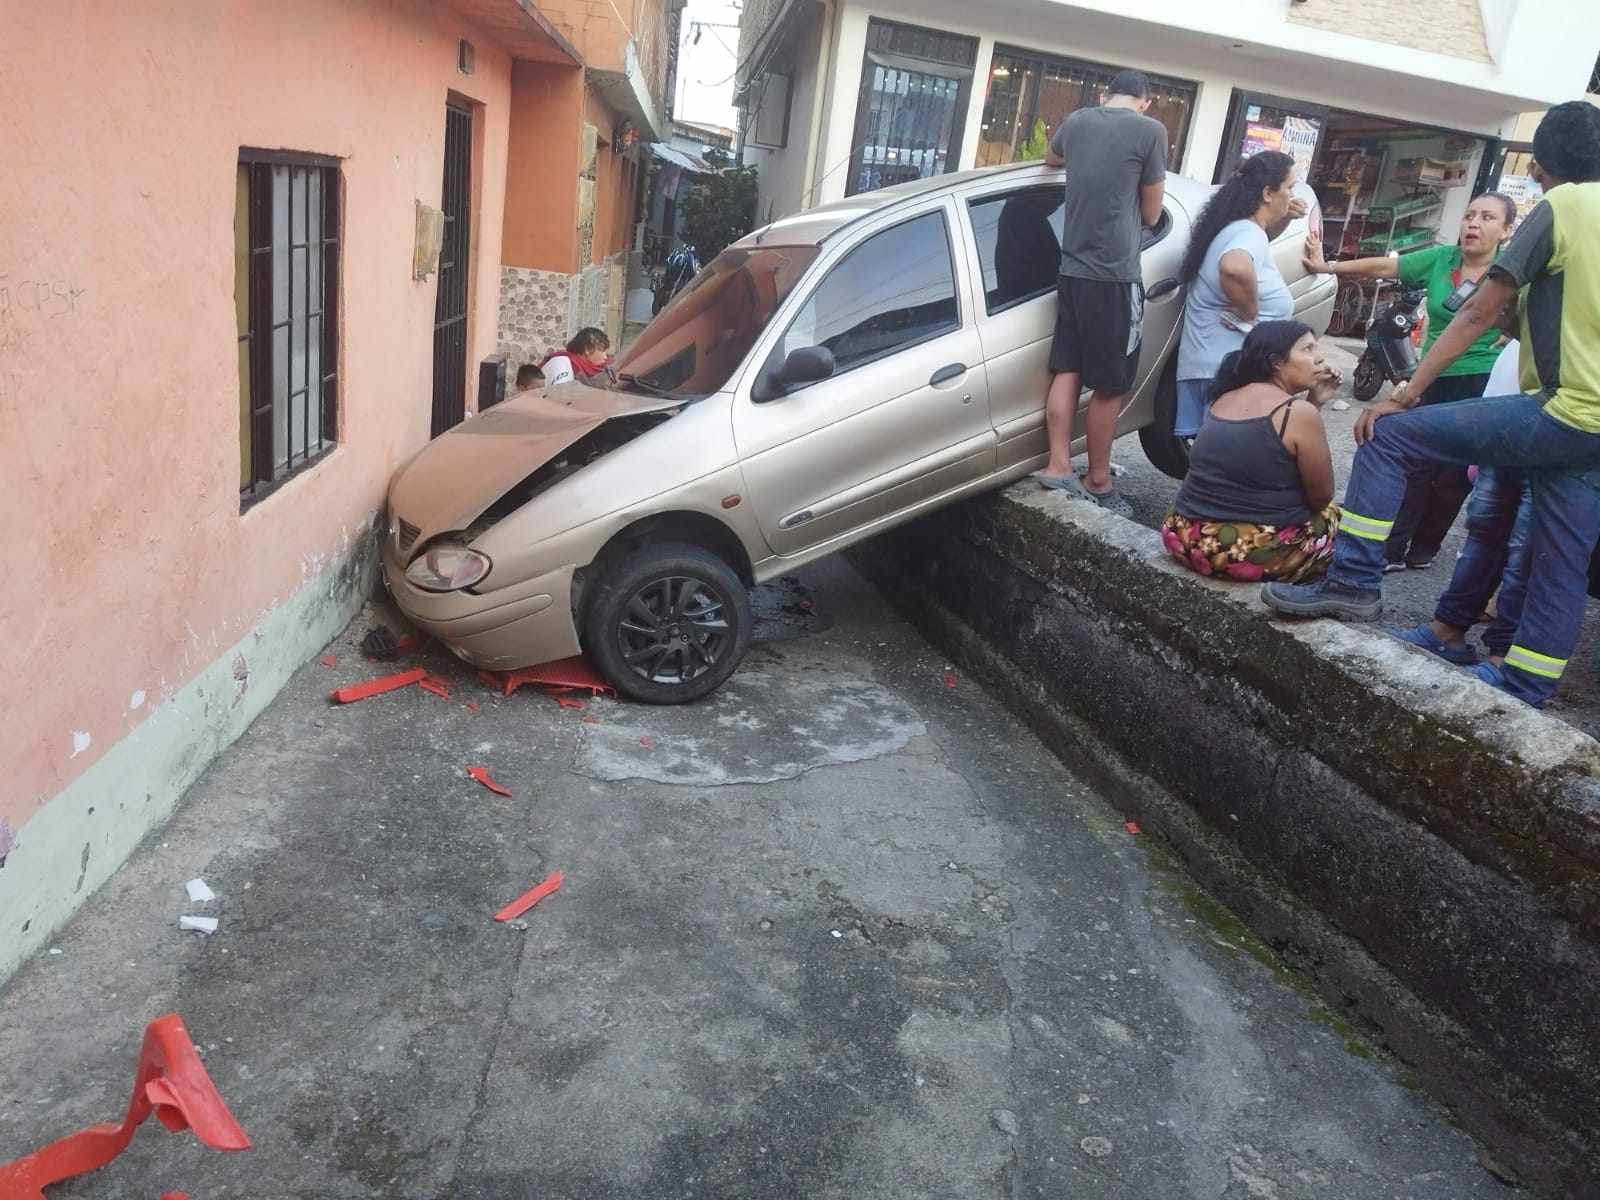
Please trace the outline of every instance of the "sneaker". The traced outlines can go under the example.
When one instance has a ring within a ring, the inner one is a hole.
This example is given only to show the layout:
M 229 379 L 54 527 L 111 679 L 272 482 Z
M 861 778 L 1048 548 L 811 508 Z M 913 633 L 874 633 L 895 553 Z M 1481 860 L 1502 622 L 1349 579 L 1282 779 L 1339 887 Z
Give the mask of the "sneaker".
M 1269 583 L 1262 588 L 1261 598 L 1268 607 L 1285 615 L 1356 620 L 1371 620 L 1377 616 L 1381 607 L 1381 591 L 1352 588 L 1326 579 L 1311 584 Z
M 1453 665 L 1468 667 L 1476 665 L 1479 661 L 1477 653 L 1469 646 L 1450 646 L 1435 635 L 1425 622 L 1412 629 L 1402 629 L 1398 627 L 1386 627 L 1384 632 L 1397 640 L 1424 650 Z
M 1384 574 L 1399 572 L 1407 569 L 1408 564 L 1402 561 L 1396 561 L 1392 562 L 1385 562 L 1383 569 Z
M 1404 569 L 1415 570 L 1427 570 L 1433 563 L 1435 559 L 1431 556 L 1424 559 L 1419 559 L 1413 560 L 1409 559 L 1402 564 Z

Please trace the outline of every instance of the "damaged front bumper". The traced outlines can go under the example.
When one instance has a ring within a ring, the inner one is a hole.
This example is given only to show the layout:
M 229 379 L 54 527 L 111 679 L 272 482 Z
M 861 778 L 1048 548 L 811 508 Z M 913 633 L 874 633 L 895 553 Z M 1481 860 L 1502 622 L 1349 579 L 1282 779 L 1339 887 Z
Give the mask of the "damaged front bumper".
M 406 564 L 392 535 L 383 538 L 382 565 L 387 588 L 401 612 L 419 628 L 439 640 L 464 661 L 484 669 L 507 670 L 571 657 L 581 652 L 572 609 L 574 565 L 567 565 L 508 587 L 479 595 L 466 591 L 439 593 L 418 589 L 405 575 Z

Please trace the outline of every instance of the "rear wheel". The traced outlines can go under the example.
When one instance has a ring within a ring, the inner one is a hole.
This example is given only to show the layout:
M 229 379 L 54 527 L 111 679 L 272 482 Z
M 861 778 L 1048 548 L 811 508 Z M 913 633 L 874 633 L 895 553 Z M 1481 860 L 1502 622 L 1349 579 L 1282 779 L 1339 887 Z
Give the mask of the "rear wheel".
M 1189 449 L 1193 439 L 1179 437 L 1174 433 L 1176 418 L 1177 393 L 1176 384 L 1176 355 L 1172 355 L 1162 372 L 1153 404 L 1154 416 L 1152 423 L 1139 430 L 1140 442 L 1146 456 L 1151 463 L 1168 476 L 1181 480 L 1187 475 L 1189 464 Z
M 1375 358 L 1370 351 L 1362 354 L 1353 373 L 1352 386 L 1352 393 L 1357 402 L 1366 402 L 1372 400 L 1379 392 L 1384 382 L 1384 375 Z
M 694 545 L 668 544 L 641 547 L 608 567 L 594 588 L 584 623 L 586 650 L 606 679 L 628 698 L 652 704 L 678 704 L 700 699 L 715 690 L 734 672 L 750 646 L 753 621 L 746 589 L 736 573 L 715 555 Z

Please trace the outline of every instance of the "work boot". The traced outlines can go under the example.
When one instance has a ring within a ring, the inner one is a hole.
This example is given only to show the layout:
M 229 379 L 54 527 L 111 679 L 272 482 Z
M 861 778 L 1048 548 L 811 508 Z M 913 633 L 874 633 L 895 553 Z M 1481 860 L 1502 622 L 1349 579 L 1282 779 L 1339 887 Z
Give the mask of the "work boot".
M 1362 621 L 1374 619 L 1381 609 L 1381 591 L 1352 588 L 1326 579 L 1311 584 L 1269 583 L 1262 588 L 1261 598 L 1268 607 L 1281 614 L 1304 617 L 1331 617 L 1336 619 Z

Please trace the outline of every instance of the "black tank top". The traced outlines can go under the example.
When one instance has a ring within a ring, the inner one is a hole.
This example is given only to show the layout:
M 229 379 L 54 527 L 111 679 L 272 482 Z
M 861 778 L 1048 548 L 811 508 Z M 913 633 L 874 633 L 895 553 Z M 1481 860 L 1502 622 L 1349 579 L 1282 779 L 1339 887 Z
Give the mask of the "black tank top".
M 1191 448 L 1189 470 L 1174 504 L 1179 515 L 1209 521 L 1238 521 L 1279 526 L 1303 523 L 1311 518 L 1296 460 L 1283 443 L 1282 431 L 1286 426 L 1293 397 L 1261 417 L 1232 420 L 1208 414 Z

